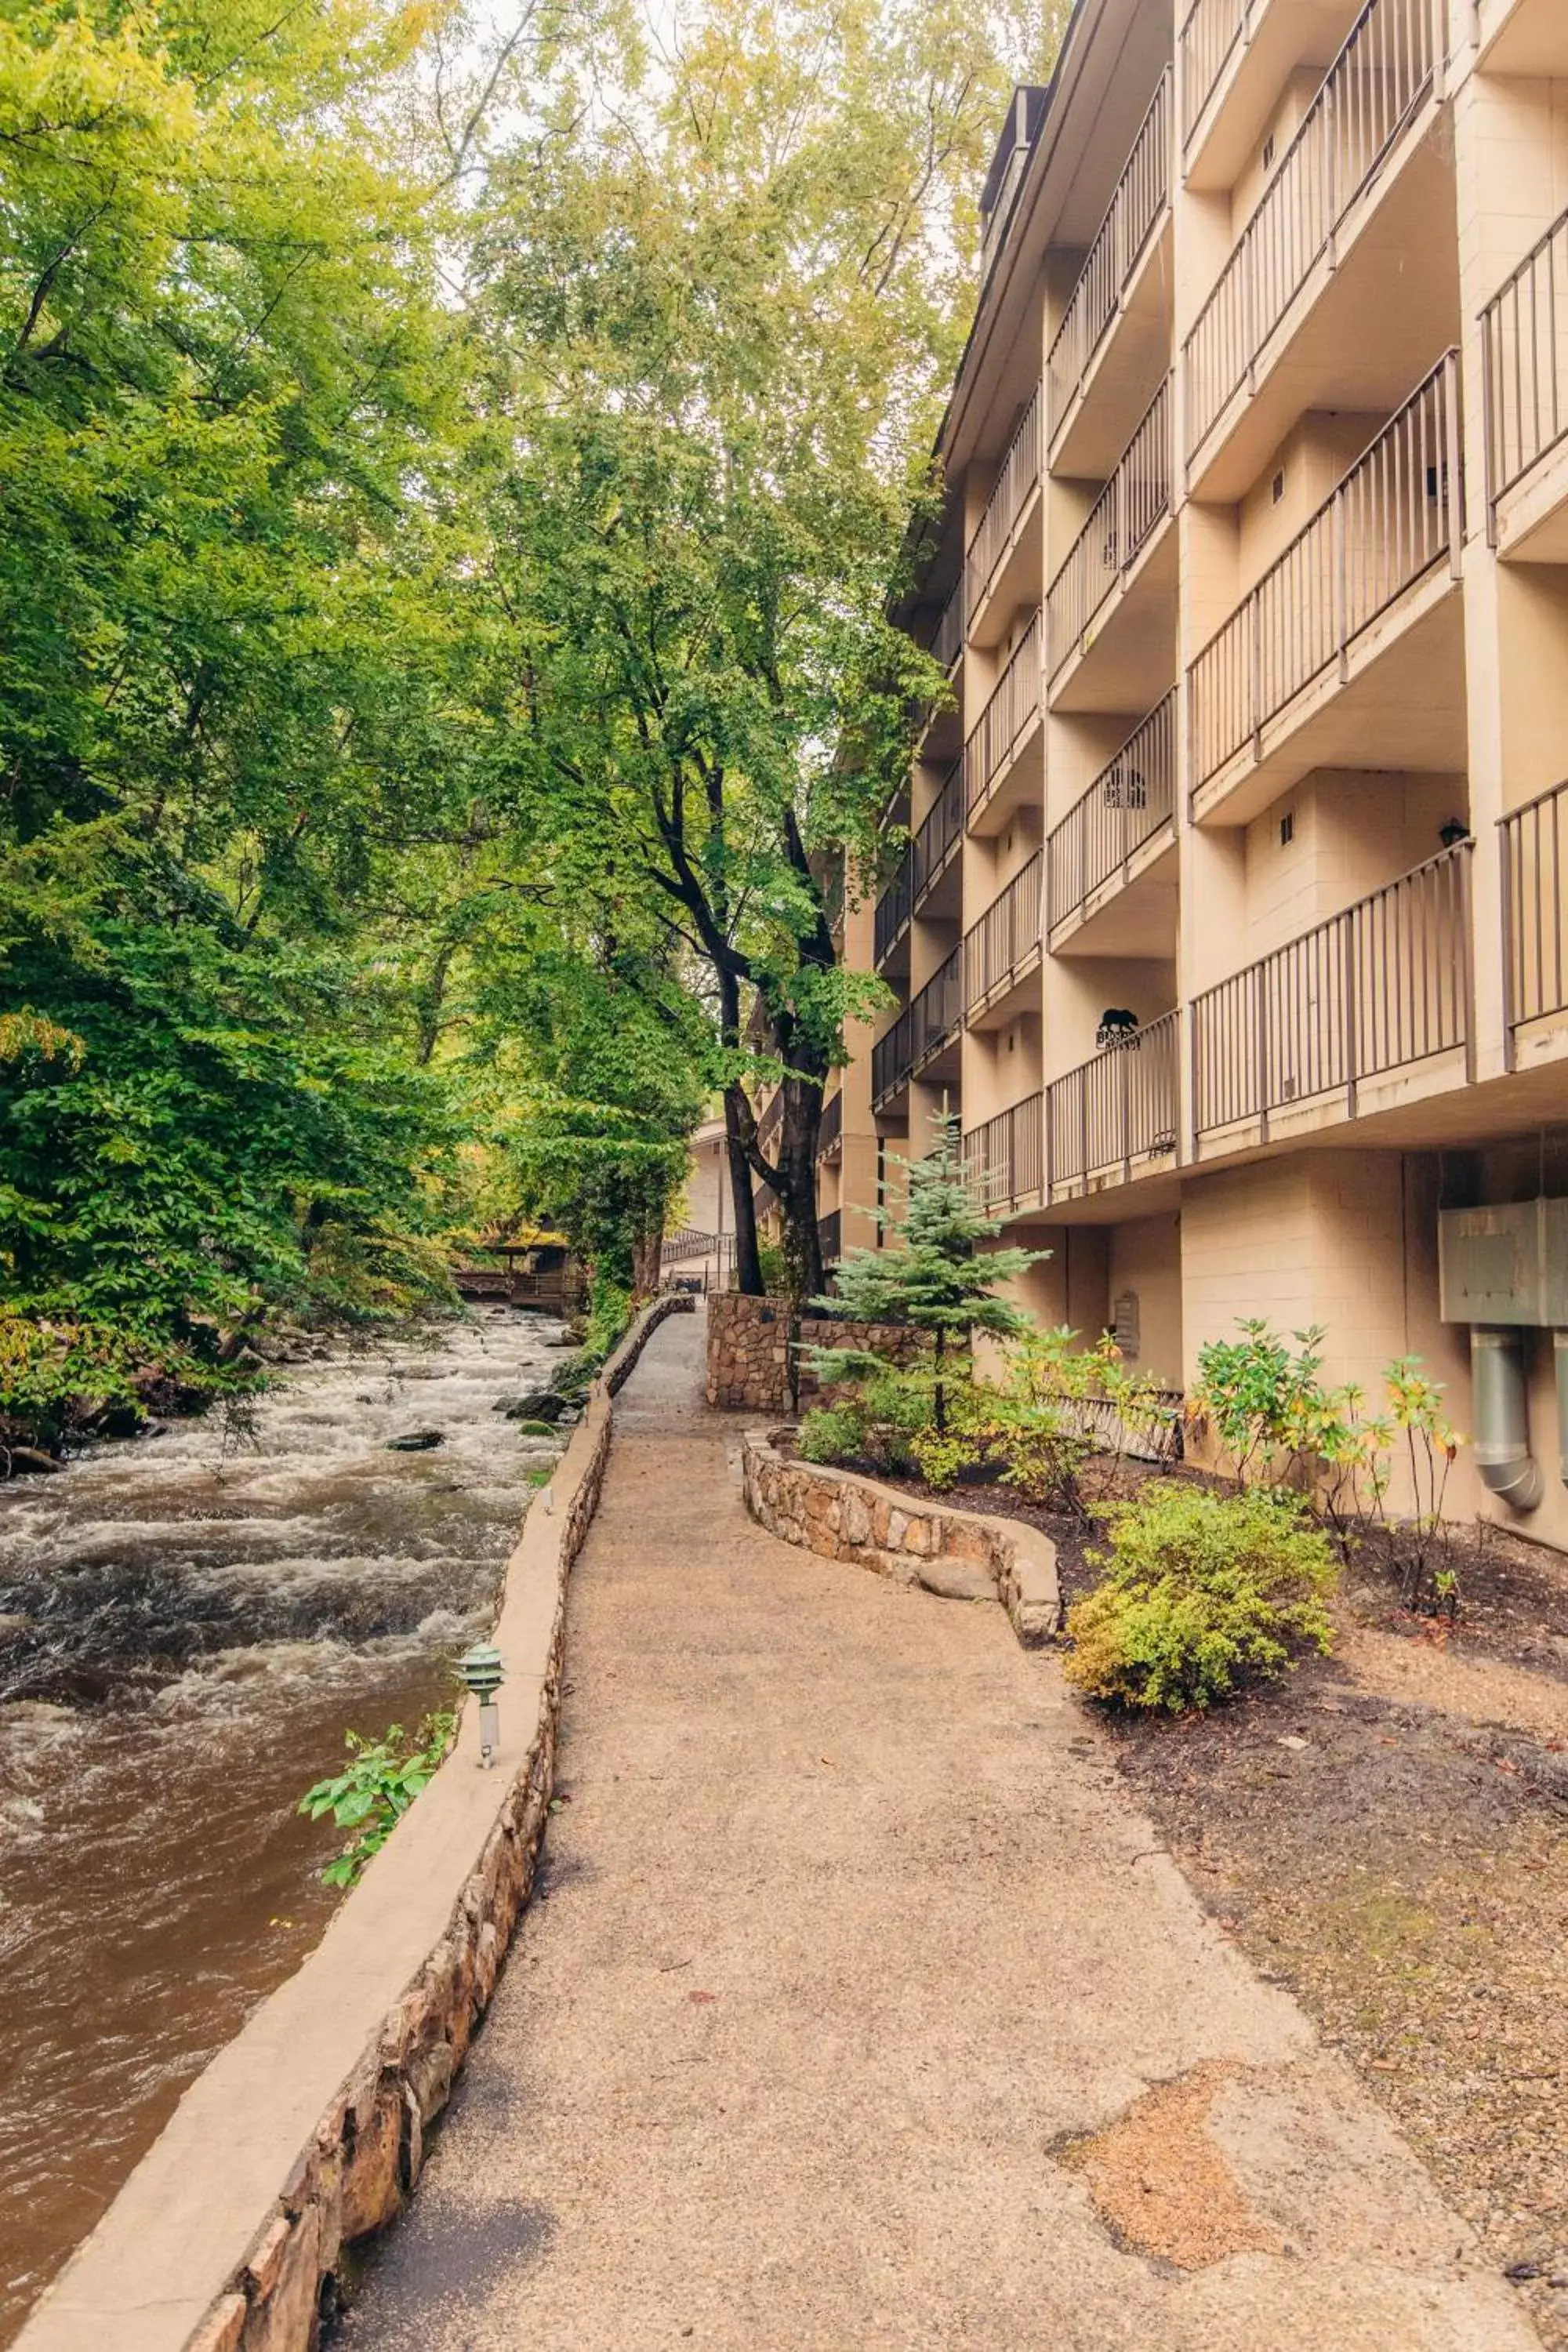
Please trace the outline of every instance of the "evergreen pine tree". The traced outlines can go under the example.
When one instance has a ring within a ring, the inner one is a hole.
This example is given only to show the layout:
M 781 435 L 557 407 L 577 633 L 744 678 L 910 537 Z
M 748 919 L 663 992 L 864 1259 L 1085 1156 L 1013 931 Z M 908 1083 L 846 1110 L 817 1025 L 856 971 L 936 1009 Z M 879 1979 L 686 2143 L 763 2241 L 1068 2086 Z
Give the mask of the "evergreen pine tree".
M 981 1254 L 978 1244 L 995 1236 L 1002 1228 L 978 1206 L 963 1168 L 957 1118 L 933 1114 L 936 1146 L 926 1159 L 908 1165 L 908 1201 L 903 1213 L 879 1212 L 880 1222 L 903 1235 L 902 1248 L 850 1250 L 838 1265 L 837 1295 L 815 1302 L 839 1318 L 855 1321 L 905 1323 L 931 1335 L 935 1428 L 945 1433 L 949 1384 L 963 1375 L 963 1362 L 976 1329 L 1008 1338 L 1027 1326 L 1029 1317 L 994 1293 L 994 1285 L 1014 1279 L 1050 1252 L 1015 1247 Z M 871 1349 L 814 1348 L 806 1357 L 812 1370 L 825 1383 L 866 1379 L 898 1369 Z

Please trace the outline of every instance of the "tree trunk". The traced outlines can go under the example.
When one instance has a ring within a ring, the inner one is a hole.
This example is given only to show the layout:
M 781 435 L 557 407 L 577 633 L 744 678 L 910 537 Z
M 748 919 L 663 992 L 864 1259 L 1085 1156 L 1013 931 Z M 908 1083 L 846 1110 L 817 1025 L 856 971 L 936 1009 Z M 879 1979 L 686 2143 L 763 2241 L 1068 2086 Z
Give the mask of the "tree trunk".
M 822 1082 L 819 1078 L 790 1076 L 784 1083 L 784 1111 L 777 1146 L 786 1278 L 791 1298 L 801 1306 L 823 1294 L 826 1285 L 816 1211 L 816 1160 L 822 1106 Z
M 745 1295 L 760 1297 L 764 1293 L 758 1246 L 752 1174 L 745 1147 L 744 1133 L 752 1118 L 750 1105 L 738 1080 L 726 1087 L 724 1099 L 727 1150 L 733 1211 L 738 1288 Z
M 644 1234 L 633 1246 L 633 1297 L 639 1302 L 651 1298 L 658 1289 L 662 1235 L 662 1228 Z

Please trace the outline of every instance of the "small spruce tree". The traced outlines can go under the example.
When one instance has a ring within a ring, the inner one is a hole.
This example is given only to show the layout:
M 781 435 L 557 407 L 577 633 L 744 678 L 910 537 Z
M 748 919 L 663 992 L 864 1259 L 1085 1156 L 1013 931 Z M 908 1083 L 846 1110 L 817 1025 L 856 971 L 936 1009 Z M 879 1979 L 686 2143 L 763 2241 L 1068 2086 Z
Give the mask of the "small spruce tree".
M 946 1432 L 949 1384 L 966 1377 L 965 1358 L 976 1329 L 1010 1338 L 1027 1325 L 1028 1316 L 994 1294 L 994 1285 L 1015 1278 L 1050 1252 L 1016 1247 L 980 1254 L 977 1246 L 1002 1230 L 978 1205 L 963 1169 L 958 1119 L 943 1112 L 932 1115 L 936 1146 L 927 1158 L 908 1166 L 908 1200 L 903 1213 L 878 1212 L 880 1223 L 903 1234 L 901 1249 L 851 1249 L 838 1265 L 837 1295 L 815 1302 L 836 1315 L 854 1321 L 905 1323 L 931 1335 L 933 1413 L 937 1433 Z M 811 1370 L 825 1382 L 864 1381 L 898 1370 L 872 1349 L 816 1347 L 806 1353 Z

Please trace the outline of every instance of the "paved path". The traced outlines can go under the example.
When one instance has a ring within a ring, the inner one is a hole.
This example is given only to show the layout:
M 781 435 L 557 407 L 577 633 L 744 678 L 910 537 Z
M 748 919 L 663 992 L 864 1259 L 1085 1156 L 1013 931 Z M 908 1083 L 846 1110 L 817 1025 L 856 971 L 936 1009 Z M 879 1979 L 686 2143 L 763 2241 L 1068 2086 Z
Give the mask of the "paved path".
M 357 2352 L 851 2351 L 968 2347 L 993 2352 L 1522 2352 L 1534 2343 L 1503 2284 L 1466 2266 L 1461 2226 L 1288 1998 L 1260 1981 L 1211 1927 L 1137 1812 L 1049 1659 L 1022 1654 L 997 1607 L 945 1602 L 783 1547 L 745 1518 L 729 1465 L 739 1427 L 697 1402 L 700 1318 L 665 1324 L 621 1400 L 606 1495 L 574 1580 L 561 1789 L 543 1877 L 412 2211 L 383 2250 L 344 2334 Z M 1087 2170 L 1068 2144 L 1112 2126 L 1133 2107 Z M 1136 2251 L 1141 2239 L 1198 2266 Z

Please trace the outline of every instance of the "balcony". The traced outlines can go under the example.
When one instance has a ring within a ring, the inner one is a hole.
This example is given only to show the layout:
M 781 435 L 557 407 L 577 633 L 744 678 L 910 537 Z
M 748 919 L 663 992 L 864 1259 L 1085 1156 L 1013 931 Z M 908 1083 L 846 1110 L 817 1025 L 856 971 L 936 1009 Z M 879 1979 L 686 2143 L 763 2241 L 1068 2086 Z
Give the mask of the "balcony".
M 1488 464 L 1488 524 L 1489 543 L 1515 561 L 1568 562 L 1568 218 L 1564 213 L 1488 305 L 1482 318 Z
M 1310 407 L 1385 412 L 1452 339 L 1459 310 L 1457 242 L 1437 227 L 1453 217 L 1452 166 L 1428 135 L 1440 93 L 1442 0 L 1368 0 L 1311 107 L 1283 156 L 1184 345 L 1188 488 L 1193 497 L 1230 503 L 1245 494 L 1297 418 Z
M 1041 624 L 1037 610 L 966 741 L 963 757 L 968 831 L 984 836 L 999 832 L 1022 801 L 1042 794 L 1044 779 L 1040 687 Z
M 1043 87 L 1025 85 L 1016 89 L 1007 119 L 998 141 L 979 201 L 984 230 L 979 271 L 982 294 L 1006 239 L 1012 213 L 1045 112 L 1048 93 Z
M 1193 1008 L 1194 1123 L 1201 1158 L 1328 1125 L 1460 1083 L 1468 1076 L 1471 1027 L 1470 843 L 1465 842 L 1373 894 L 1194 1000 Z
M 921 1077 L 932 1082 L 957 1079 L 957 1047 L 963 1021 L 963 961 L 961 950 L 955 949 L 900 1015 L 893 1027 L 872 1046 L 872 1106 L 879 1113 L 890 1109 L 911 1078 Z
M 912 841 L 905 849 L 894 875 L 876 902 L 873 919 L 874 963 L 879 971 L 906 938 L 912 913 Z
M 1568 1041 L 1561 1018 L 1568 1010 L 1568 786 L 1565 782 L 1507 815 L 1500 824 L 1508 1065 L 1511 1068 L 1562 1055 Z
M 837 1265 L 842 1257 L 842 1212 L 836 1210 L 817 1219 L 818 1244 L 825 1270 Z
M 878 902 L 874 914 L 874 955 L 879 969 L 889 961 L 903 939 L 912 919 L 923 913 L 952 918 L 959 913 L 956 854 L 963 842 L 965 811 L 964 762 L 962 753 L 948 771 L 934 803 L 910 841 L 894 878 Z
M 999 1214 L 1040 1202 L 1043 1167 L 1043 1096 L 1037 1092 L 967 1133 L 963 1139 L 963 1168 L 973 1189 L 986 1210 Z
M 1047 838 L 1048 917 L 1051 952 L 1117 956 L 1173 955 L 1176 906 L 1174 824 L 1177 694 L 1173 688 L 1132 733 Z
M 1047 362 L 1047 442 L 1052 470 L 1066 477 L 1092 478 L 1108 474 L 1169 363 L 1170 205 L 1172 180 L 1173 77 L 1166 68 L 1055 336 Z
M 842 1148 L 844 1097 L 841 1090 L 836 1092 L 823 1104 L 818 1127 L 815 1159 L 819 1162 L 838 1159 Z
M 1436 771 L 1466 767 L 1463 632 L 1458 593 L 1463 509 L 1457 353 L 1450 352 L 1381 434 L 1191 666 L 1188 684 L 1194 818 L 1244 824 L 1300 777 L 1319 766 Z
M 1568 18 L 1559 0 L 1480 0 L 1478 9 L 1479 60 L 1484 70 L 1497 75 L 1543 79 L 1568 79 Z
M 1101 1052 L 1053 1083 L 1046 1091 L 1045 1129 L 1047 1204 L 1079 1198 L 1173 1167 L 1177 1157 L 1179 1013 L 1173 1011 L 1131 1034 L 1126 1043 Z
M 1355 19 L 1360 0 L 1194 0 L 1181 26 L 1183 159 L 1185 181 L 1193 190 L 1225 191 L 1234 186 L 1256 152 L 1287 84 L 1305 68 L 1321 77 L 1340 49 Z
M 1169 523 L 1173 469 L 1171 383 L 1167 377 L 1138 425 L 1047 593 L 1046 612 L 1048 698 L 1054 709 L 1110 712 L 1142 707 L 1170 681 L 1174 663 L 1175 543 Z
M 968 642 L 980 646 L 993 646 L 1004 635 L 1009 618 L 1020 604 L 1037 604 L 1040 591 L 1040 530 L 1038 525 L 1038 496 L 1041 470 L 1041 397 L 1037 384 L 1015 430 L 964 562 L 964 593 Z
M 1038 969 L 1042 953 L 1040 923 L 1043 856 L 1038 849 L 963 937 L 965 1024 L 973 1032 L 997 1027 L 1012 1017 L 1022 983 Z

